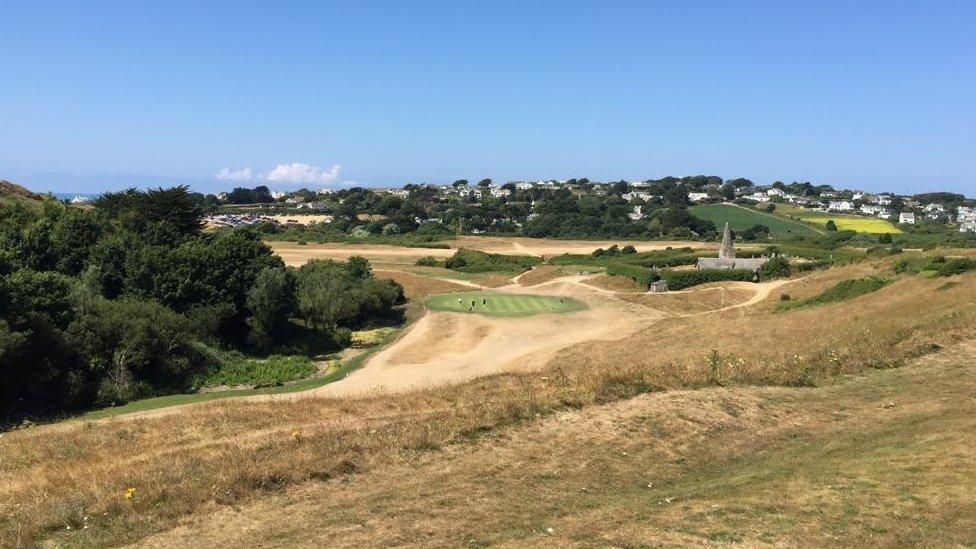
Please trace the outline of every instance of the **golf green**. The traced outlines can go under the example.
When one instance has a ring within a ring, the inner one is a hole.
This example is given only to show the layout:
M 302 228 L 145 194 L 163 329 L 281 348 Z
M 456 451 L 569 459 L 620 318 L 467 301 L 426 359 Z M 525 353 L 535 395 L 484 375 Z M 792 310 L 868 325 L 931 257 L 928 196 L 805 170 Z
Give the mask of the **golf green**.
M 427 299 L 427 305 L 430 309 L 443 311 L 482 314 L 492 316 L 525 316 L 546 313 L 563 313 L 579 311 L 587 308 L 585 304 L 572 298 L 535 295 L 472 291 L 437 295 Z

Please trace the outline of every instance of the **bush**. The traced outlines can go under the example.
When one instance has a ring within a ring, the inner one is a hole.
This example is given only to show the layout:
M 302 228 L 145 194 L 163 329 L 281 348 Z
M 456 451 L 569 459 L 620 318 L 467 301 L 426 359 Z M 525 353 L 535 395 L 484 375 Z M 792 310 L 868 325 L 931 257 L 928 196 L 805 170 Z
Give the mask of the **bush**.
M 444 266 L 449 269 L 469 273 L 496 272 L 511 272 L 518 273 L 529 270 L 540 262 L 538 258 L 527 256 L 492 254 L 475 250 L 470 250 L 462 248 L 444 262 Z
M 789 261 L 782 257 L 773 257 L 766 262 L 759 270 L 758 272 L 760 279 L 765 280 L 776 278 L 790 277 L 791 273 L 791 267 Z
M 438 260 L 432 256 L 425 256 L 417 260 L 415 264 L 418 266 L 437 267 L 439 264 Z
M 625 255 L 636 254 L 636 251 L 637 252 L 635 247 L 631 245 L 627 245 L 622 248 L 621 249 L 621 254 L 627 254 Z

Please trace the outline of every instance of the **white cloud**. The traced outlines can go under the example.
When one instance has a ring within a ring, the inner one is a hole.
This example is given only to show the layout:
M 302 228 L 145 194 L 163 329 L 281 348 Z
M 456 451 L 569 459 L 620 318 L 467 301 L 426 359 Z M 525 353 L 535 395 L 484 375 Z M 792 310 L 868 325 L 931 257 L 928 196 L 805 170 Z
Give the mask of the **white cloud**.
M 292 163 L 288 164 L 280 164 L 263 177 L 269 181 L 291 183 L 305 183 L 325 185 L 333 182 L 339 177 L 341 170 L 341 166 L 337 164 L 326 170 L 303 163 Z
M 213 176 L 218 180 L 239 181 L 253 180 L 253 173 L 250 167 L 246 167 L 239 170 L 233 171 L 228 167 L 225 167 Z

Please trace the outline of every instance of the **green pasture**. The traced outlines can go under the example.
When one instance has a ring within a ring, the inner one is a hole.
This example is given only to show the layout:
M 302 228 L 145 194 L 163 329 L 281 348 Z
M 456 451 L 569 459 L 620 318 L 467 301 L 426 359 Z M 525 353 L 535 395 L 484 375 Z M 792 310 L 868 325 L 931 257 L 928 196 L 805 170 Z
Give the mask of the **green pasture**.
M 567 313 L 587 309 L 586 305 L 576 299 L 536 295 L 472 291 L 437 295 L 427 299 L 427 305 L 430 309 L 451 312 L 474 313 L 492 316 L 526 316 L 545 313 Z
M 742 232 L 757 224 L 768 226 L 773 237 L 803 236 L 817 234 L 817 230 L 802 223 L 773 215 L 753 210 L 742 206 L 726 204 L 706 204 L 691 207 L 690 211 L 697 217 L 713 222 L 720 231 L 727 221 L 734 232 Z

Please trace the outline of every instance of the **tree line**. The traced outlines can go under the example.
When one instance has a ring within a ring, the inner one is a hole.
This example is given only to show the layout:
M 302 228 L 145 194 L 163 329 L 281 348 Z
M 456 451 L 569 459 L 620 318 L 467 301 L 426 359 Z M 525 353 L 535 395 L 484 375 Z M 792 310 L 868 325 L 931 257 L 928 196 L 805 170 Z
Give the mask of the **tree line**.
M 313 353 L 347 344 L 351 328 L 397 319 L 403 289 L 391 281 L 375 279 L 365 258 L 352 258 L 346 262 L 314 261 L 297 269 L 287 267 L 262 241 L 260 232 L 248 228 L 210 233 L 202 231 L 202 217 L 207 205 L 183 186 L 166 189 L 134 190 L 105 194 L 88 210 L 50 202 L 34 207 L 18 204 L 0 204 L 0 424 L 25 417 L 48 416 L 150 396 L 189 390 L 196 374 L 214 366 L 202 346 L 235 348 L 252 353 L 282 352 Z

